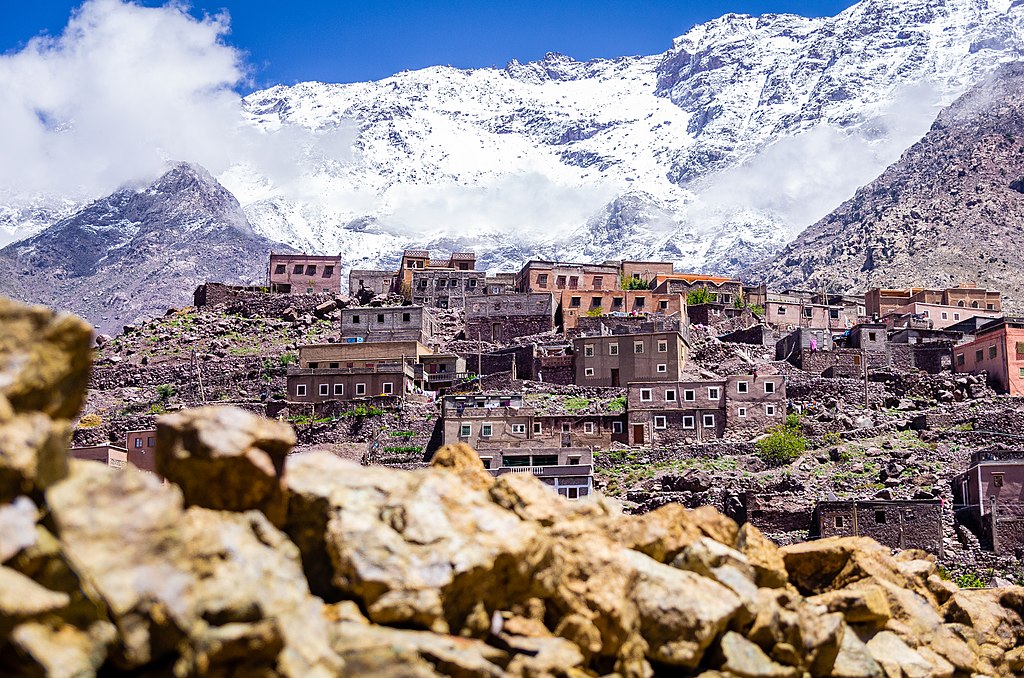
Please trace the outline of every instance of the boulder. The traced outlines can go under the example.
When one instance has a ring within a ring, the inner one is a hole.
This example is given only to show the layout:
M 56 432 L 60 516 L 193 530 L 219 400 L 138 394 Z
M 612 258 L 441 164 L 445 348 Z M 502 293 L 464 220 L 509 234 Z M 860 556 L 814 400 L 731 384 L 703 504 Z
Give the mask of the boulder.
M 231 511 L 260 510 L 276 525 L 283 527 L 287 510 L 287 498 L 282 476 L 286 457 L 295 443 L 294 431 L 287 424 L 263 418 L 234 407 L 207 407 L 161 416 L 157 422 L 156 470 L 163 476 L 180 487 L 186 504 Z

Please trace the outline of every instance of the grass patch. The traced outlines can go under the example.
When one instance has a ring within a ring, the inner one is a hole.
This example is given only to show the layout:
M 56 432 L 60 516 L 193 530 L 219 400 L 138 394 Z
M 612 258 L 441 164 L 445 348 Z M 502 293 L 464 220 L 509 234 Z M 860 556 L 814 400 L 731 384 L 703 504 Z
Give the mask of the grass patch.
M 588 398 L 577 396 L 566 397 L 563 403 L 566 410 L 573 413 L 577 413 L 585 410 L 591 405 L 591 400 Z

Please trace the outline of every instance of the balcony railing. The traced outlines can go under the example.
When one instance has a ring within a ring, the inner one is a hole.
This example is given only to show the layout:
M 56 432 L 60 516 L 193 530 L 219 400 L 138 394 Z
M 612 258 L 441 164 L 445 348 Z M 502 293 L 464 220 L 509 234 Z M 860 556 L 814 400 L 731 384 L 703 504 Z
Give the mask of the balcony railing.
M 425 373 L 426 380 L 428 383 L 433 382 L 444 382 L 461 380 L 471 378 L 474 374 L 467 372 L 441 372 L 437 373 Z

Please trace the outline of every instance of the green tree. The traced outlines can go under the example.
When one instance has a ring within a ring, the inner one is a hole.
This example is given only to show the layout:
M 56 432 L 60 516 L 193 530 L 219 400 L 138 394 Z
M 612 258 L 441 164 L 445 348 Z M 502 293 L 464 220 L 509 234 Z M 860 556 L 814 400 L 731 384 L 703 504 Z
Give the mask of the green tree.
M 156 391 L 160 401 L 164 403 L 168 402 L 175 392 L 173 385 L 169 384 L 163 384 L 156 387 Z
M 621 287 L 624 290 L 650 290 L 650 282 L 641 278 L 635 277 L 628 278 L 622 278 Z
M 707 287 L 702 286 L 691 290 L 687 295 L 686 299 L 687 305 L 695 305 L 709 303 L 713 303 L 716 299 L 715 295 L 708 290 Z

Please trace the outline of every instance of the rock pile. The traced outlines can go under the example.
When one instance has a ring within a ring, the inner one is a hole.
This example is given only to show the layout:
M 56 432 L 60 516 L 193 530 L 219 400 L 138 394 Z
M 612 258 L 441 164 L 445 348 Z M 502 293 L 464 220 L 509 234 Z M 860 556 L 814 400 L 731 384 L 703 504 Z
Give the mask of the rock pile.
M 88 328 L 83 323 L 1 303 L 4 333 L 31 328 L 32 336 L 0 338 L 0 675 L 85 676 L 123 672 L 139 675 L 268 676 L 655 676 L 1009 676 L 1024 669 L 1024 588 L 965 591 L 940 578 L 934 562 L 917 551 L 894 556 L 870 539 L 829 539 L 779 549 L 750 525 L 739 526 L 712 509 L 668 505 L 646 515 L 626 516 L 608 501 L 567 502 L 525 473 L 492 479 L 468 446 L 444 447 L 431 468 L 410 472 L 359 466 L 326 454 L 284 455 L 295 440 L 288 429 L 227 408 L 180 412 L 160 419 L 157 456 L 170 481 L 167 485 L 139 472 L 68 460 L 60 452 L 87 376 Z

